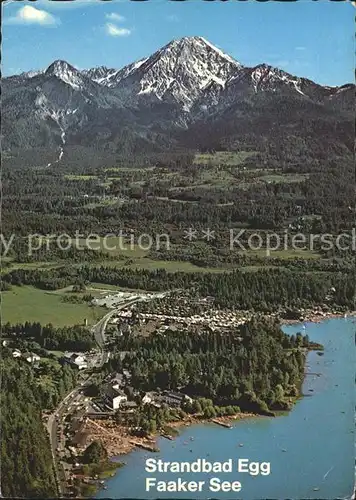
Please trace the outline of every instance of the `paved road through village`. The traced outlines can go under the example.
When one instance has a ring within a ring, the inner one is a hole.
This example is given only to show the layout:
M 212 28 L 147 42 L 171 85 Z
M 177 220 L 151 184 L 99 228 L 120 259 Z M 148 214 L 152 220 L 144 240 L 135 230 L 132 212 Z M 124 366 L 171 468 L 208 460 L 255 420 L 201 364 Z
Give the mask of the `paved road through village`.
M 65 416 L 70 413 L 70 409 L 73 404 L 83 402 L 84 399 L 83 388 L 90 383 L 91 376 L 84 373 L 79 376 L 81 376 L 80 384 L 67 395 L 61 402 L 53 413 L 48 417 L 47 428 L 49 433 L 52 455 L 60 497 L 64 497 L 66 490 L 66 479 L 64 467 L 59 455 L 61 444 L 61 438 L 58 434 L 62 427 Z M 105 332 L 107 325 L 111 317 L 120 310 L 124 308 L 129 307 L 141 299 L 137 298 L 122 304 L 106 314 L 97 324 L 92 327 L 92 332 L 98 347 L 97 359 L 94 361 L 93 366 L 100 367 L 104 365 L 109 359 L 109 352 L 104 349 L 106 341 Z

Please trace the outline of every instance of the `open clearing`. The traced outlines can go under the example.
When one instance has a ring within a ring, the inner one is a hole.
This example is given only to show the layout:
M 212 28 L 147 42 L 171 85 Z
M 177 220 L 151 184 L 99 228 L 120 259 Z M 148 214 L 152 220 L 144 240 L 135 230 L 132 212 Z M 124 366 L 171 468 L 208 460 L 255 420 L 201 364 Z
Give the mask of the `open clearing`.
M 268 174 L 258 178 L 259 181 L 263 181 L 269 183 L 296 183 L 301 182 L 309 178 L 309 174 L 288 174 L 284 173 L 282 174 L 274 174 L 268 175 Z
M 84 324 L 84 320 L 87 319 L 89 324 L 93 324 L 99 320 L 105 313 L 105 309 L 84 304 L 75 304 L 63 302 L 61 294 L 57 294 L 42 290 L 29 286 L 23 286 L 21 287 L 13 287 L 10 291 L 2 292 L 2 321 L 11 323 L 38 322 L 44 325 L 51 323 L 55 326 L 67 326 L 79 324 Z
M 63 177 L 68 180 L 79 181 L 84 180 L 82 181 L 95 180 L 99 178 L 95 175 L 82 175 L 68 174 Z
M 316 252 L 309 250 L 298 249 L 282 250 L 271 250 L 269 257 L 266 253 L 266 249 L 261 249 L 259 250 L 248 250 L 247 255 L 251 256 L 253 255 L 257 256 L 261 258 L 276 258 L 288 260 L 292 260 L 297 258 L 300 259 L 320 259 L 322 258 L 320 254 Z
M 132 245 L 130 240 L 120 236 L 111 236 L 106 238 L 90 239 L 78 239 L 78 247 L 101 251 L 113 256 L 118 256 L 120 255 L 126 258 L 131 258 L 142 257 L 146 255 L 148 251 L 138 248 L 140 247 L 133 242 Z M 73 244 L 75 244 L 75 240 L 73 240 Z
M 214 153 L 204 153 L 196 154 L 194 161 L 195 164 L 205 164 L 213 166 L 223 165 L 230 166 L 235 166 L 239 165 L 247 158 L 256 154 L 256 152 L 240 151 L 241 152 L 223 151 L 218 151 Z

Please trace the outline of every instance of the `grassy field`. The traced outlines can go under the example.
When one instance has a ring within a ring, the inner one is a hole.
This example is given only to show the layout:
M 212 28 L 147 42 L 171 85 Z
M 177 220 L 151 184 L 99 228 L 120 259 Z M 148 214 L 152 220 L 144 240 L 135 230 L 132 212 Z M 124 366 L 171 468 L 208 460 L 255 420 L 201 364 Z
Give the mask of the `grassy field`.
M 226 270 L 226 268 L 222 268 L 200 267 L 185 261 L 173 261 L 157 260 L 153 260 L 149 258 L 142 259 L 137 259 L 129 266 L 130 268 L 154 270 L 155 269 L 164 269 L 168 272 L 211 272 L 211 273 L 222 272 Z
M 222 272 L 227 270 L 227 268 L 222 268 L 200 267 L 185 261 L 155 260 L 146 257 L 144 258 L 138 258 L 134 259 L 128 264 L 124 261 L 118 261 L 112 260 L 105 261 L 99 264 L 93 264 L 102 266 L 101 265 L 119 269 L 124 267 L 128 269 L 145 269 L 147 270 L 164 269 L 168 272 L 175 272 L 179 271 L 184 272 Z
M 122 290 L 122 288 L 118 286 L 114 285 L 99 283 L 94 283 L 96 282 L 88 284 L 88 288 L 92 294 L 91 290 L 96 290 L 99 294 L 103 293 L 105 291 L 118 291 Z
M 84 238 L 73 239 L 72 242 L 73 247 L 81 250 L 85 249 L 94 250 L 98 250 L 113 256 L 121 256 L 124 258 L 131 258 L 144 257 L 149 252 L 139 248 L 139 246 L 133 240 L 132 244 L 130 239 L 119 236 L 109 236 L 106 238 L 100 238 L 96 239 Z M 3 272 L 9 271 L 16 268 L 30 269 L 47 268 L 57 267 L 60 263 L 55 261 L 20 263 L 13 262 L 12 258 L 6 258 L 6 263 L 11 263 L 11 267 L 4 267 Z M 54 240 L 50 242 L 49 248 L 56 247 L 56 241 Z M 42 248 L 46 249 L 46 243 L 44 240 Z M 147 244 L 146 240 L 141 243 Z
M 55 350 L 51 351 L 47 351 L 51 354 L 52 354 L 58 358 L 59 358 L 63 357 L 64 353 L 64 351 L 60 351 Z
M 228 189 L 235 185 L 242 189 L 261 182 L 268 183 L 298 183 L 308 178 L 308 174 L 295 174 L 283 173 L 271 168 L 254 168 L 251 164 L 245 167 L 245 160 L 256 155 L 257 151 L 218 151 L 213 153 L 197 153 L 193 159 L 194 166 L 189 173 L 166 167 L 152 167 L 142 168 L 120 167 L 107 168 L 103 170 L 104 175 L 82 174 L 68 174 L 64 176 L 68 180 L 77 181 L 96 180 L 103 186 L 109 187 L 114 181 L 120 181 L 123 186 L 131 188 L 140 188 L 146 185 L 158 185 L 169 190 L 173 193 L 188 190 L 192 188 L 209 189 Z M 98 206 L 89 204 L 88 208 Z M 248 172 L 248 177 L 244 176 L 244 172 Z
M 150 258 L 147 251 L 135 247 L 135 248 L 124 251 L 119 248 L 106 252 L 114 257 L 117 256 L 117 259 L 94 262 L 88 264 L 93 267 L 105 266 L 117 269 L 123 268 L 152 270 L 159 269 L 164 269 L 168 272 L 192 272 L 217 273 L 227 271 L 231 271 L 235 266 L 227 265 L 220 267 L 201 267 L 186 261 L 164 260 L 155 260 Z M 316 252 L 305 250 L 271 250 L 269 257 L 266 253 L 266 249 L 263 248 L 259 250 L 249 250 L 246 254 L 251 256 L 255 255 L 261 258 L 277 258 L 287 260 L 291 260 L 296 258 L 307 259 L 319 259 L 322 257 Z M 64 264 L 53 262 L 49 263 L 41 262 L 30 264 L 19 264 L 15 263 L 7 270 L 19 268 L 45 269 L 57 267 Z M 46 292 L 48 294 L 62 295 L 71 291 L 71 286 L 65 289 L 52 292 Z M 92 243 L 91 248 L 105 250 L 104 245 Z M 100 284 L 98 288 L 110 289 L 110 286 Z M 73 263 L 72 265 L 78 267 L 83 263 Z M 108 244 L 114 246 L 115 237 L 112 241 Z M 88 293 L 97 294 L 88 289 Z M 118 289 L 114 285 L 112 289 Z M 259 264 L 256 268 L 261 268 Z M 265 265 L 269 266 L 266 261 Z M 67 308 L 69 304 L 65 304 Z
M 131 241 L 119 236 L 117 237 L 113 236 L 105 239 L 100 237 L 100 240 L 91 240 L 79 239 L 79 248 L 85 247 L 94 250 L 99 250 L 113 256 L 117 256 L 122 255 L 123 257 L 132 258 L 142 257 L 146 255 L 147 251 L 140 249 L 135 243 L 131 244 Z
M 109 292 L 134 292 L 147 293 L 147 290 L 145 290 L 137 288 L 130 288 L 114 285 L 103 283 L 97 283 L 93 282 L 88 285 L 88 291 L 92 294 L 97 294 L 98 296 L 102 296 L 107 294 Z
M 121 188 L 137 190 L 144 189 L 148 186 L 159 187 L 171 193 L 166 199 L 167 203 L 180 201 L 180 193 L 194 189 L 208 191 L 212 190 L 228 191 L 232 188 L 247 189 L 254 185 L 265 183 L 271 184 L 284 183 L 299 183 L 308 178 L 308 174 L 295 174 L 285 173 L 274 168 L 254 168 L 253 163 L 245 166 L 248 158 L 256 156 L 257 151 L 218 151 L 213 153 L 197 153 L 194 158 L 192 168 L 188 171 L 165 167 L 154 167 L 141 168 L 119 167 L 107 168 L 102 171 L 104 175 L 94 175 L 90 172 L 78 175 L 73 173 L 65 176 L 66 180 L 79 181 L 92 180 L 104 187 L 109 188 L 115 182 L 120 181 Z M 93 202 L 89 200 L 86 208 L 92 209 L 98 206 L 115 205 L 117 200 L 106 201 L 102 200 Z M 159 196 L 153 196 L 159 200 Z
M 63 302 L 61 294 L 52 293 L 29 286 L 13 287 L 10 291 L 2 292 L 2 322 L 21 323 L 26 321 L 33 322 L 39 321 L 43 324 L 51 323 L 55 326 L 62 326 L 80 324 L 84 323 L 85 317 L 88 321 L 88 324 L 93 324 L 105 314 L 105 308 L 92 307 L 85 304 L 74 304 Z
M 301 182 L 308 178 L 310 174 L 274 174 L 268 175 L 268 174 L 258 178 L 259 181 L 261 181 L 269 183 L 296 183 Z
M 321 255 L 318 253 L 310 250 L 294 249 L 296 250 L 291 249 L 287 250 L 270 250 L 270 258 L 277 258 L 287 260 L 298 258 L 303 259 L 312 259 L 316 260 L 321 258 Z M 249 250 L 246 255 L 255 255 L 259 257 L 264 258 L 264 257 L 269 258 L 266 254 L 266 249 L 262 249 L 258 250 Z M 273 240 L 272 243 L 273 246 Z
M 20 263 L 11 261 L 11 266 L 9 267 L 5 267 L 1 269 L 1 272 L 5 274 L 6 273 L 16 269 L 50 269 L 55 268 L 61 265 L 63 265 L 63 262 L 61 263 L 55 261 L 41 262 Z
M 111 267 L 117 269 L 124 268 L 122 267 L 133 269 L 147 269 L 151 270 L 158 269 L 164 269 L 170 272 L 182 271 L 183 272 L 223 272 L 227 268 L 210 268 L 200 267 L 184 261 L 155 260 L 145 257 L 146 256 L 131 258 L 128 254 L 127 259 L 119 260 L 102 260 L 104 261 L 90 263 L 89 265 L 94 267 L 103 266 Z M 36 263 L 35 269 L 48 269 L 45 263 Z M 16 269 L 26 267 L 29 265 L 15 264 L 10 269 Z M 59 267 L 64 264 L 52 263 L 51 268 Z M 75 263 L 73 266 L 79 267 L 81 263 Z M 58 294 L 57 292 L 47 292 Z M 62 291 L 58 292 L 61 294 Z
M 148 172 L 153 171 L 157 168 L 154 166 L 150 167 L 113 167 L 104 169 L 105 172 Z
M 47 293 L 56 295 L 65 296 L 72 296 L 78 298 L 82 298 L 86 295 L 90 295 L 94 297 L 99 297 L 101 294 L 100 290 L 99 290 L 92 288 L 89 284 L 88 286 L 84 292 L 72 292 L 73 285 L 71 285 L 64 288 L 55 290 L 48 291 Z
M 97 207 L 114 206 L 116 205 L 120 206 L 120 202 L 116 199 L 108 198 L 104 198 L 97 202 L 91 202 L 87 204 L 86 204 L 84 208 L 89 209 L 93 209 Z
M 239 165 L 247 158 L 257 153 L 244 151 L 239 152 L 223 151 L 218 151 L 214 153 L 204 153 L 196 154 L 194 161 L 195 164 L 207 164 L 213 166 L 223 165 L 230 166 L 235 166 Z
M 68 174 L 63 177 L 66 178 L 64 179 L 76 181 L 75 180 L 79 181 L 83 180 L 83 181 L 99 179 L 98 178 L 96 175 L 82 175 Z

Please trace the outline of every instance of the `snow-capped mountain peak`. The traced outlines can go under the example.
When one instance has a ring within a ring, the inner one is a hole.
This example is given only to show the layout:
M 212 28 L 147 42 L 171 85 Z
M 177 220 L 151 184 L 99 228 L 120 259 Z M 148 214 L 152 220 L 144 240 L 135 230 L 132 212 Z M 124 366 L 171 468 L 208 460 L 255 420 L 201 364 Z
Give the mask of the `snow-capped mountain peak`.
M 237 69 L 241 67 L 240 63 L 239 63 L 231 57 L 226 54 L 202 37 L 198 36 L 191 36 L 174 40 L 155 53 L 152 57 L 160 55 L 162 57 L 166 55 L 174 55 L 178 59 L 171 61 L 176 64 L 183 63 L 187 63 L 187 59 L 191 58 L 192 60 L 191 67 L 199 73 L 200 68 L 196 60 L 199 59 L 204 63 L 204 70 L 216 71 L 217 65 L 222 66 L 226 64 L 230 67 Z M 194 67 L 194 61 L 196 65 Z
M 73 89 L 78 90 L 83 89 L 84 83 L 81 73 L 75 68 L 65 61 L 61 60 L 56 60 L 49 66 L 45 72 L 45 75 L 50 76 L 54 76 L 61 80 L 65 83 L 71 86 Z
M 303 91 L 303 80 L 267 64 L 261 64 L 253 68 L 247 68 L 202 37 L 198 36 L 187 36 L 172 41 L 147 58 L 139 60 L 120 69 L 110 68 L 103 66 L 80 71 L 64 61 L 58 60 L 50 65 L 45 74 L 55 76 L 76 90 L 84 90 L 89 82 L 106 87 L 116 89 L 120 92 L 126 105 L 131 105 L 143 99 L 154 99 L 174 103 L 180 107 L 186 112 L 190 112 L 196 104 L 201 104 L 208 95 L 208 106 L 219 101 L 221 94 L 229 89 L 235 89 L 239 82 L 248 80 L 254 92 L 269 91 L 275 92 L 281 85 L 289 87 L 301 95 L 305 95 Z
M 305 95 L 301 89 L 302 79 L 294 76 L 284 71 L 266 64 L 261 64 L 251 69 L 251 78 L 255 92 L 267 90 L 275 91 L 281 84 L 293 87 L 295 91 L 302 95 Z
M 130 71 L 130 78 L 137 80 L 137 95 L 151 95 L 159 99 L 168 98 L 182 106 L 185 111 L 189 111 L 206 87 L 213 83 L 219 93 L 219 88 L 223 89 L 226 83 L 232 75 L 241 69 L 241 65 L 201 37 L 195 36 L 193 37 L 185 37 L 172 41 L 141 63 L 134 69 Z
M 105 77 L 109 72 L 118 71 L 112 68 L 109 68 L 105 66 L 100 66 L 98 67 L 92 68 L 87 70 L 83 70 L 81 73 L 90 78 L 94 81 L 100 80 L 100 79 Z
M 83 73 L 99 84 L 108 87 L 116 87 L 121 84 L 125 85 L 125 80 L 130 78 L 130 82 L 135 82 L 136 95 L 151 95 L 159 99 L 170 96 L 188 111 L 200 93 L 212 83 L 223 88 L 233 73 L 242 67 L 239 63 L 202 37 L 198 36 L 188 36 L 172 41 L 160 49 L 150 57 L 139 60 L 126 66 L 120 70 L 110 69 L 104 67 L 94 68 Z
M 283 102 L 291 113 L 300 109 L 308 114 L 309 108 L 314 116 L 324 105 L 330 113 L 340 113 L 347 117 L 354 105 L 354 86 L 325 87 L 264 63 L 253 67 L 245 67 L 200 36 L 189 36 L 172 41 L 147 58 L 142 59 L 119 69 L 102 66 L 86 70 L 79 70 L 62 60 L 55 61 L 43 72 L 16 75 L 3 79 L 4 105 L 7 123 L 12 123 L 14 115 L 21 118 L 28 126 L 29 134 L 15 135 L 12 126 L 8 127 L 9 143 L 17 147 L 43 145 L 43 137 L 48 137 L 48 143 L 60 146 L 58 161 L 62 158 L 65 146 L 70 144 L 111 145 L 124 143 L 126 131 L 132 139 L 132 144 L 154 144 L 158 137 L 158 144 L 168 144 L 172 135 L 179 131 L 175 140 L 181 140 L 182 129 L 197 131 L 202 126 L 208 138 L 206 143 L 204 137 L 197 134 L 209 148 L 216 134 L 244 134 L 244 128 L 263 134 L 267 128 L 264 124 L 269 115 L 275 124 L 277 117 L 273 114 L 274 102 L 277 107 Z M 196 147 L 196 141 L 186 138 L 192 148 Z M 289 111 L 284 118 L 286 123 L 290 120 Z M 37 125 L 33 127 L 33 119 Z
M 19 77 L 28 78 L 28 79 L 32 78 L 41 74 L 43 74 L 44 71 L 40 70 L 29 70 L 31 71 L 24 72 L 19 75 Z
M 213 86 L 217 93 L 223 89 L 230 77 L 242 68 L 238 62 L 226 54 L 202 37 L 198 36 L 188 36 L 172 41 L 149 57 L 137 61 L 119 70 L 102 66 L 80 72 L 85 76 L 100 85 L 111 88 L 125 88 L 125 97 L 128 102 L 135 101 L 138 96 L 172 100 L 188 112 L 207 87 Z M 63 75 L 62 67 L 59 74 Z
M 233 64 L 237 64 L 238 66 L 242 66 L 237 61 L 227 54 L 225 53 L 217 47 L 212 44 L 206 39 L 203 37 L 193 37 L 197 39 L 198 43 L 201 43 L 206 45 L 212 49 L 214 51 L 231 63 Z

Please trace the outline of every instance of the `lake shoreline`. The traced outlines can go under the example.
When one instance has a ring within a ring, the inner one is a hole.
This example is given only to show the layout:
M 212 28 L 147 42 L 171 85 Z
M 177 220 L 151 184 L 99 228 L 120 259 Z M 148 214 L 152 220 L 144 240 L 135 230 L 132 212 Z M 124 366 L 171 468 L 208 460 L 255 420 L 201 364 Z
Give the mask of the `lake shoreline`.
M 328 320 L 333 319 L 339 319 L 351 317 L 356 317 L 356 311 L 349 311 L 341 313 L 342 312 L 323 312 L 312 310 L 307 312 L 303 318 L 295 319 L 288 319 L 280 318 L 281 326 L 285 326 L 294 325 L 305 323 L 321 323 Z
M 127 438 L 124 445 L 117 448 L 111 445 L 106 445 L 108 456 L 108 460 L 113 464 L 117 463 L 117 469 L 114 471 L 110 471 L 110 478 L 108 474 L 107 479 L 113 478 L 126 463 L 123 460 L 125 456 L 131 453 L 136 449 L 140 448 L 153 453 L 158 452 L 157 443 L 158 439 L 165 438 L 174 441 L 175 437 L 179 437 L 179 433 L 175 436 L 159 432 L 143 438 L 137 438 L 128 434 L 128 429 L 118 425 L 118 430 L 123 430 Z M 231 429 L 233 423 L 252 418 L 260 418 L 265 416 L 260 414 L 240 412 L 231 416 L 216 417 L 208 419 L 200 418 L 196 416 L 190 415 L 186 418 L 181 420 L 168 423 L 166 425 L 173 430 L 199 425 L 214 424 Z M 102 476 L 101 478 L 90 479 L 92 488 L 89 497 L 94 499 L 93 495 L 107 488 Z M 188 440 L 194 442 L 194 439 L 191 438 Z
M 285 410 L 280 410 L 272 411 L 268 414 L 248 412 L 239 412 L 233 415 L 208 418 L 208 419 L 198 415 L 190 415 L 178 421 L 167 422 L 165 425 L 173 431 L 200 425 L 216 424 L 218 426 L 224 427 L 228 430 L 232 428 L 237 422 L 250 419 L 274 418 L 287 415 L 292 412 L 295 405 L 304 396 L 300 387 L 299 394 L 290 399 L 290 408 Z M 144 438 L 138 438 L 130 435 L 128 427 L 118 426 L 118 428 L 126 434 L 127 438 L 125 445 L 118 448 L 112 446 L 112 443 L 107 445 L 108 459 L 114 462 L 120 462 L 124 467 L 126 464 L 123 460 L 125 456 L 130 454 L 137 449 L 140 448 L 153 453 L 160 451 L 157 445 L 157 441 L 162 438 L 174 441 L 180 434 L 159 431 Z M 97 485 L 99 490 L 106 489 L 106 485 L 102 483 Z M 306 364 L 301 387 L 307 374 Z M 312 348 L 307 350 L 305 361 L 306 361 L 308 353 L 312 352 L 314 349 Z M 189 438 L 185 444 L 191 441 L 195 439 Z M 112 476 L 116 476 L 118 469 Z M 242 442 L 239 446 L 243 446 Z
M 159 431 L 146 437 L 137 437 L 129 434 L 129 428 L 121 425 L 117 425 L 113 422 L 101 422 L 101 426 L 107 430 L 107 438 L 104 433 L 99 437 L 107 450 L 109 459 L 115 459 L 126 455 L 138 448 L 146 449 L 148 451 L 158 451 L 157 446 L 157 440 L 162 437 L 173 440 L 176 436 L 172 435 L 167 432 Z M 252 418 L 273 417 L 273 415 L 265 415 L 249 412 L 240 412 L 230 416 L 213 417 L 208 419 L 200 417 L 196 415 L 189 415 L 185 418 L 178 421 L 167 422 L 165 425 L 173 430 L 177 430 L 181 428 L 204 424 L 213 424 L 220 425 L 227 428 L 238 421 Z M 90 420 L 88 425 L 84 430 L 90 432 L 92 428 Z M 120 442 L 115 442 L 114 434 L 119 435 Z M 97 439 L 96 435 L 93 440 Z
M 346 313 L 335 312 L 325 313 L 325 315 L 321 316 L 313 311 L 313 313 L 308 314 L 307 318 L 296 320 L 281 320 L 281 325 L 288 328 L 292 328 L 299 324 L 302 326 L 304 322 L 313 323 L 323 323 L 328 324 L 329 320 L 333 320 L 342 319 Z M 198 436 L 201 431 L 198 430 L 200 426 L 203 428 L 208 424 L 208 427 L 211 427 L 211 419 L 206 420 L 196 419 L 188 421 L 183 421 L 175 422 L 173 425 L 174 428 L 181 429 L 186 432 L 186 428 L 193 426 L 198 429 L 194 432 L 194 436 L 195 436 L 198 431 Z M 293 404 L 291 410 L 279 412 L 276 412 L 275 417 L 285 416 L 287 420 L 296 410 L 298 415 L 300 410 L 294 408 L 299 407 L 299 403 L 306 399 L 309 400 L 306 396 L 311 396 L 308 394 L 300 394 L 300 396 L 295 399 L 295 402 L 298 402 L 298 405 Z M 255 414 L 245 414 L 241 414 L 236 416 L 236 418 L 232 417 L 222 417 L 226 420 L 230 420 L 231 423 L 236 423 L 240 420 L 244 420 L 248 421 L 250 419 L 252 420 L 257 417 L 259 422 L 262 422 L 266 419 L 261 419 L 261 415 Z M 323 338 L 325 333 L 327 339 L 328 333 L 328 326 L 325 331 L 320 332 L 317 338 L 324 344 Z M 349 321 L 356 316 L 356 312 L 352 311 L 347 313 L 347 317 Z M 165 447 L 170 446 L 167 441 L 166 444 L 162 441 L 162 446 L 164 451 L 166 449 L 165 453 L 171 453 Z M 111 459 L 116 460 L 122 460 L 122 455 L 118 454 L 119 455 L 112 455 Z M 304 374 L 303 383 L 306 383 L 308 371 L 306 365 Z M 190 437 L 187 436 L 186 441 L 186 446 L 182 449 L 186 448 L 186 453 L 189 449 L 188 443 L 190 443 Z M 301 420 L 304 426 L 309 419 L 305 418 L 305 413 Z M 125 455 L 131 454 L 134 450 L 134 446 L 130 451 L 125 452 Z M 124 468 L 119 474 L 115 474 L 115 476 L 119 477 L 123 473 L 126 468 Z M 308 350 L 306 362 L 310 354 L 312 354 L 313 350 Z M 241 439 L 241 447 L 246 442 L 243 437 Z M 125 485 L 127 473 L 124 473 L 123 479 Z M 131 468 L 132 460 L 131 456 L 128 462 Z M 283 421 L 283 420 L 273 418 L 271 421 Z M 259 423 L 252 423 L 252 426 L 259 426 Z M 242 424 L 242 433 L 244 433 L 243 430 L 246 426 Z M 110 490 L 110 485 L 105 485 L 105 489 L 109 488 Z M 193 453 L 197 444 L 198 443 L 194 443 L 194 444 Z M 237 440 L 237 444 L 234 446 L 239 446 L 239 440 Z M 315 328 L 316 326 L 310 325 L 310 328 Z M 156 436 L 155 439 L 159 439 L 160 436 Z M 284 444 L 285 448 L 287 449 L 288 445 Z M 193 437 L 192 442 L 197 438 Z M 325 469 L 324 474 L 329 470 Z M 282 424 L 282 428 L 283 427 L 287 424 Z M 292 418 L 294 420 L 298 417 Z M 98 497 L 101 498 L 102 494 Z M 281 424 L 275 424 L 280 426 Z M 201 444 L 199 441 L 199 447 Z M 217 433 L 220 435 L 220 432 Z M 314 340 L 312 336 L 312 340 Z M 168 425 L 172 426 L 172 424 Z M 284 449 L 281 451 L 285 451 Z M 332 421 L 336 422 L 335 420 Z M 340 392 L 337 393 L 340 394 Z M 329 474 L 332 475 L 332 473 Z

